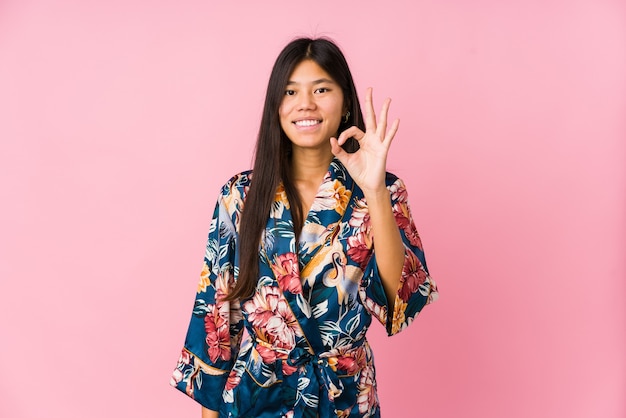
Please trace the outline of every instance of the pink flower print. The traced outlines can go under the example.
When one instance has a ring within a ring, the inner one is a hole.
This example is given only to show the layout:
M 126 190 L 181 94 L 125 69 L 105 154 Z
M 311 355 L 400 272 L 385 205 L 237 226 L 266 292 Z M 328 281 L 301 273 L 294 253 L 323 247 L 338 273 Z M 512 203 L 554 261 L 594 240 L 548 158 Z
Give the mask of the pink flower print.
M 278 288 L 271 286 L 265 286 L 258 290 L 254 297 L 246 302 L 242 308 L 248 313 L 248 319 L 254 330 L 254 334 L 263 341 L 270 347 L 287 350 L 291 350 L 295 345 L 296 336 L 301 336 L 303 335 L 298 323 L 287 302 Z M 257 346 L 259 353 L 263 355 L 261 345 Z M 270 354 L 266 352 L 265 356 L 268 357 Z M 273 351 L 269 347 L 268 350 Z
M 391 197 L 393 201 L 402 202 L 407 202 L 408 198 L 408 194 L 406 189 L 403 183 L 398 179 L 392 185 L 388 187 Z
M 366 358 L 366 351 L 360 347 L 337 357 L 336 369 L 344 372 L 349 375 L 353 375 L 366 366 L 367 359 Z
M 298 369 L 296 366 L 292 366 L 287 363 L 288 362 L 283 361 L 282 364 L 282 371 L 283 375 L 288 376 L 293 374 Z
M 367 205 L 364 199 L 359 199 L 357 203 L 348 222 L 350 226 L 356 228 L 360 231 L 369 233 L 370 225 L 371 225 L 370 218 L 368 210 Z
M 357 204 L 348 223 L 352 227 L 356 229 L 356 234 L 348 237 L 348 247 L 347 254 L 352 260 L 359 264 L 360 268 L 364 270 L 371 255 L 371 249 L 373 245 L 371 234 L 371 222 L 367 206 L 364 199 L 360 199 Z
M 179 359 L 179 362 L 185 365 L 189 365 L 191 360 L 191 357 L 188 351 L 184 350 L 182 350 L 181 355 Z
M 403 267 L 402 278 L 403 283 L 398 295 L 403 301 L 407 302 L 410 298 L 426 280 L 427 276 L 425 271 L 422 266 L 420 261 L 414 253 L 406 251 L 405 262 Z
M 287 291 L 293 294 L 298 294 L 302 293 L 302 288 L 300 280 L 299 268 L 297 255 L 290 252 L 275 257 L 274 262 L 270 265 L 282 290 Z
M 423 251 L 422 242 L 417 230 L 414 226 L 412 222 L 411 223 L 408 228 L 404 229 L 405 234 L 411 245 L 418 248 Z
M 399 228 L 406 230 L 410 225 L 410 221 L 408 208 L 405 204 L 395 203 L 392 208 L 396 222 Z
M 276 346 L 280 348 L 291 349 L 295 344 L 295 334 L 288 324 L 286 318 L 286 313 L 292 314 L 290 310 L 288 310 L 286 301 L 280 304 L 281 309 L 283 307 L 287 308 L 286 312 L 282 312 L 269 318 L 266 325 L 267 334 L 273 337 Z
M 271 348 L 258 344 L 255 348 L 258 353 L 262 359 L 263 363 L 268 364 L 274 364 L 277 359 L 277 352 Z
M 370 258 L 371 254 L 371 250 L 372 242 L 369 236 L 363 233 L 359 233 L 355 235 L 348 237 L 347 241 L 348 245 L 347 255 L 355 262 L 359 264 L 360 268 L 364 270 Z
M 227 319 L 220 315 L 218 309 L 212 309 L 214 310 L 206 315 L 205 320 L 206 342 L 208 346 L 207 352 L 211 361 L 215 362 L 221 359 L 221 360 L 228 361 L 231 357 L 229 325 Z M 228 308 L 227 304 L 225 304 L 227 309 Z
M 240 382 L 241 381 L 241 377 L 237 374 L 236 370 L 233 369 L 229 374 L 227 381 L 226 380 L 225 390 L 231 390 L 235 388 Z
M 392 208 L 395 218 L 397 224 L 399 228 L 403 230 L 407 238 L 412 245 L 422 250 L 421 240 L 411 218 L 408 206 L 404 203 L 396 203 Z
M 177 369 L 175 369 L 170 380 L 170 384 L 171 386 L 175 386 L 183 380 L 183 375 L 181 370 Z

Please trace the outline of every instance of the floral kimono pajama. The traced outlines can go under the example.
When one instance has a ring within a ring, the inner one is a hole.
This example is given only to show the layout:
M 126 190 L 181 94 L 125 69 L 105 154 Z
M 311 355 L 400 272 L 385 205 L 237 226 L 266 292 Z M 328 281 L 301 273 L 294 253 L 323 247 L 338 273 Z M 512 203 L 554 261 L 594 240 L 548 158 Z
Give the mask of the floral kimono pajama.
M 280 417 L 380 417 L 372 352 L 365 337 L 373 316 L 385 326 L 389 335 L 399 332 L 411 323 L 425 305 L 436 299 L 437 289 L 427 270 L 421 243 L 410 214 L 405 186 L 401 180 L 389 173 L 386 178 L 394 213 L 405 247 L 405 262 L 393 312 L 388 311 L 387 301 L 374 257 L 375 248 L 366 201 L 362 192 L 339 161 L 334 159 L 318 191 L 299 238 L 296 243 L 289 204 L 282 186 L 278 188 L 259 251 L 259 278 L 255 293 L 251 298 L 234 302 L 221 301 L 237 279 L 239 270 L 238 236 L 240 216 L 252 174 L 246 171 L 234 177 L 222 188 L 211 224 L 201 277 L 185 345 L 170 383 L 207 408 L 219 411 L 219 417 L 275 418 Z

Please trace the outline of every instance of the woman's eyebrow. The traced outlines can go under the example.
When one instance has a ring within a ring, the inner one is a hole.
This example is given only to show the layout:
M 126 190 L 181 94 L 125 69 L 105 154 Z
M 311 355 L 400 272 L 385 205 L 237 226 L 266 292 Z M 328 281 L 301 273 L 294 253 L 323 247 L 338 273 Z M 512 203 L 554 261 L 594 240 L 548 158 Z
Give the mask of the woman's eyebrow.
M 334 81 L 330 79 L 324 78 L 316 80 L 315 80 L 310 83 L 310 84 L 315 85 L 325 83 L 333 83 L 334 85 Z M 290 80 L 290 81 L 287 82 L 287 86 L 294 85 L 298 85 L 302 83 L 298 83 L 300 82 Z

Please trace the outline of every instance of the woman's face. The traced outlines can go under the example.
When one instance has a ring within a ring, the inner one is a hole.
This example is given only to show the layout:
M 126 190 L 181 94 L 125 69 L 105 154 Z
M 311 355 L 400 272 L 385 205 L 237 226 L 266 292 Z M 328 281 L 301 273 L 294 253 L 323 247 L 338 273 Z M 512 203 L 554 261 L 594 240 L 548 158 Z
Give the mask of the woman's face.
M 343 92 L 341 88 L 318 64 L 311 60 L 304 60 L 296 66 L 288 81 L 279 111 L 280 122 L 283 130 L 292 143 L 294 147 L 311 148 L 330 147 L 329 138 L 337 135 L 342 116 L 345 111 Z

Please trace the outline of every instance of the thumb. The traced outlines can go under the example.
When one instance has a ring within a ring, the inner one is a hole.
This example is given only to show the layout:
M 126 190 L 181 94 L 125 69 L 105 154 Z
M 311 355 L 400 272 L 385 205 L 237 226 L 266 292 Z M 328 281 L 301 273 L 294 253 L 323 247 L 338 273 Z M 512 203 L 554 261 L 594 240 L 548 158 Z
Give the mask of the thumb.
M 347 158 L 348 154 L 339 144 L 337 138 L 333 137 L 330 138 L 331 151 L 335 157 L 336 156 L 343 164 L 346 158 Z

